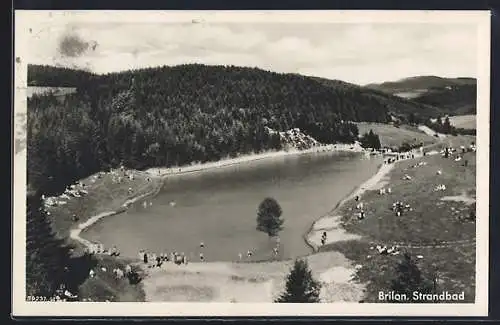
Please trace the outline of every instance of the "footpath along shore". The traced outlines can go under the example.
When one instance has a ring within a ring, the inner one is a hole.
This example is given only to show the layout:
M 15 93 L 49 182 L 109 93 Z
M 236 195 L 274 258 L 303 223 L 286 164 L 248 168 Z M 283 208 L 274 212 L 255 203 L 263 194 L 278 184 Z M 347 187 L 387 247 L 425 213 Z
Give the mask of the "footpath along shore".
M 330 145 L 315 146 L 309 149 L 303 150 L 294 149 L 277 151 L 272 151 L 256 154 L 243 155 L 235 158 L 228 158 L 217 161 L 178 167 L 173 167 L 167 168 L 157 167 L 148 169 L 144 172 L 154 176 L 163 176 L 184 174 L 237 165 L 243 163 L 275 158 L 279 158 L 288 156 L 327 152 L 352 152 L 359 153 L 368 152 L 358 144 L 334 144 Z
M 92 242 L 80 236 L 81 232 L 85 230 L 96 223 L 100 220 L 106 217 L 112 216 L 123 212 L 132 204 L 140 200 L 150 196 L 154 196 L 161 190 L 161 185 L 156 188 L 143 194 L 137 196 L 127 200 L 125 202 L 120 209 L 113 211 L 104 212 L 97 215 L 91 217 L 84 222 L 79 224 L 76 228 L 70 230 L 70 238 L 78 242 L 84 246 L 88 249 L 92 249 L 94 245 Z
M 407 160 L 412 158 L 409 158 L 396 160 L 391 163 L 382 163 L 376 173 L 366 181 L 357 187 L 348 195 L 343 199 L 337 203 L 335 207 L 326 215 L 313 222 L 308 232 L 305 234 L 304 239 L 315 253 L 321 245 L 321 238 L 323 233 L 326 232 L 327 236 L 325 241 L 325 245 L 340 241 L 355 239 L 360 239 L 359 235 L 348 233 L 341 226 L 340 220 L 343 217 L 336 212 L 347 202 L 353 199 L 357 196 L 361 197 L 366 191 L 375 190 L 381 185 L 384 179 L 393 169 L 396 163 Z M 422 157 L 422 153 L 418 150 L 411 151 L 411 153 L 415 159 Z

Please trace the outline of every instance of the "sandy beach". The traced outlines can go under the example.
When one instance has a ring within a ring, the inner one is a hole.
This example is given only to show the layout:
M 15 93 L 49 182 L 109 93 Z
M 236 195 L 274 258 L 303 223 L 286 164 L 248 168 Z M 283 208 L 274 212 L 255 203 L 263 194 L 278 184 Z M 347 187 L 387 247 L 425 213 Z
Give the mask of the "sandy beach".
M 384 179 L 394 167 L 394 163 L 390 164 L 382 164 L 375 175 L 363 183 L 337 204 L 333 210 L 328 214 L 320 218 L 312 224 L 310 231 L 306 234 L 305 239 L 309 246 L 310 246 L 316 251 L 321 245 L 321 237 L 323 232 L 327 232 L 327 238 L 324 244 L 329 244 L 334 242 L 355 239 L 360 239 L 359 235 L 347 233 L 340 225 L 340 218 L 342 217 L 334 213 L 346 202 L 353 199 L 357 196 L 361 196 L 366 191 L 376 189 L 380 183 L 382 183 Z
M 204 163 L 193 164 L 188 166 L 172 167 L 167 168 L 165 167 L 158 167 L 147 169 L 145 172 L 151 175 L 158 176 L 176 175 L 197 172 L 217 168 L 231 166 L 243 163 L 267 159 L 278 158 L 287 156 L 326 152 L 359 152 L 357 153 L 367 152 L 358 144 L 333 144 L 331 145 L 323 145 L 304 150 L 291 149 L 289 150 L 263 152 L 263 153 L 243 155 L 235 158 L 228 158 L 217 161 Z

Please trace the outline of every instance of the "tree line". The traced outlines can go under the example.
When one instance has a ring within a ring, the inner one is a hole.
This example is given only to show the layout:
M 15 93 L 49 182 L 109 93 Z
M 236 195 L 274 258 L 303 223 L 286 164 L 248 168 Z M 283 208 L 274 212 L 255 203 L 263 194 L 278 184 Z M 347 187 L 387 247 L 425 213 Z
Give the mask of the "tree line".
M 72 86 L 77 88 L 76 93 L 61 97 L 46 95 L 35 95 L 28 100 L 28 181 L 36 188 L 47 194 L 60 192 L 71 182 L 101 170 L 116 166 L 123 162 L 126 167 L 141 169 L 156 166 L 175 166 L 213 161 L 242 154 L 281 149 L 282 145 L 278 135 L 267 133 L 266 127 L 280 131 L 296 127 L 323 143 L 353 143 L 358 137 L 358 128 L 352 121 L 386 122 L 389 118 L 386 102 L 366 95 L 356 87 L 341 83 L 339 87 L 326 86 L 311 78 L 292 74 L 279 74 L 258 69 L 227 66 L 182 65 L 173 67 L 160 67 L 100 75 L 77 71 L 72 78 L 70 69 L 50 69 L 50 67 L 30 66 L 28 70 L 29 83 Z
M 459 135 L 476 135 L 476 130 L 474 129 L 457 128 L 452 125 L 451 124 L 448 116 L 446 116 L 443 122 L 443 118 L 438 118 L 434 121 L 430 120 L 430 119 L 425 122 L 425 125 L 429 127 L 435 131 L 439 133 L 454 135 L 454 136 Z

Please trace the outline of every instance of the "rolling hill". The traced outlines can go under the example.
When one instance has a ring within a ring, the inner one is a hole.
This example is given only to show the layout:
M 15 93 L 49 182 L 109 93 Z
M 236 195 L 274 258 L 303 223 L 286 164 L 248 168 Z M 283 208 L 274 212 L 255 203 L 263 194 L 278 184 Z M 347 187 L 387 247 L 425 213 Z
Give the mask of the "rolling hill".
M 386 82 L 379 84 L 369 84 L 364 87 L 400 97 L 410 99 L 415 102 L 422 104 L 429 105 L 438 108 L 442 115 L 448 114 L 457 115 L 476 114 L 477 83 L 475 78 L 443 78 L 435 76 L 420 76 L 416 77 L 406 78 L 398 81 L 390 82 Z

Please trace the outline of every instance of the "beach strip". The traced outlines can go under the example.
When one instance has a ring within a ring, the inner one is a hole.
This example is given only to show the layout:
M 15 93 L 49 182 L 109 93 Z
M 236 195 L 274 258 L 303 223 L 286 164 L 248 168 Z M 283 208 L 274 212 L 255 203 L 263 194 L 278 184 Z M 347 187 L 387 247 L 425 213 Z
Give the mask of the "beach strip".
M 332 144 L 328 145 L 316 146 L 309 149 L 301 150 L 295 149 L 276 151 L 271 151 L 255 154 L 248 154 L 233 158 L 227 158 L 212 162 L 201 163 L 178 167 L 156 167 L 148 169 L 145 172 L 153 176 L 158 176 L 177 175 L 190 173 L 213 169 L 231 166 L 239 164 L 267 159 L 278 158 L 295 155 L 299 155 L 326 152 L 354 152 L 361 153 L 367 151 L 357 144 Z

